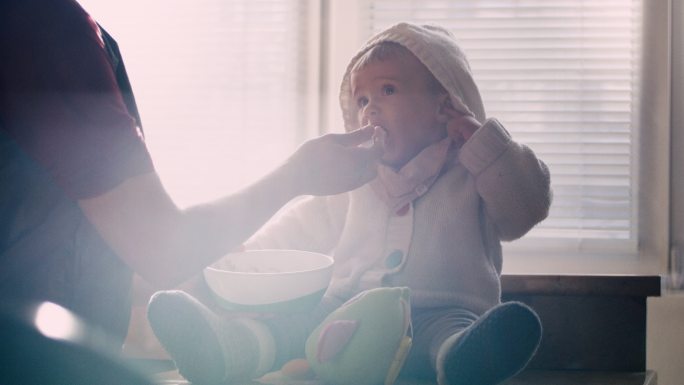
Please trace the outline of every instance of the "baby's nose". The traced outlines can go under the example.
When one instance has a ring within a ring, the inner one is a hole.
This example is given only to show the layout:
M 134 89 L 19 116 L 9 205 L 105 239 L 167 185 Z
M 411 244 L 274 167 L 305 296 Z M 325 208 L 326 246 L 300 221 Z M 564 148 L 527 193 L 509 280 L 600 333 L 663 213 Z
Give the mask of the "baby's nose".
M 370 102 L 364 107 L 363 112 L 363 116 L 367 119 L 374 116 L 378 115 L 379 111 L 379 110 L 376 103 L 372 103 Z

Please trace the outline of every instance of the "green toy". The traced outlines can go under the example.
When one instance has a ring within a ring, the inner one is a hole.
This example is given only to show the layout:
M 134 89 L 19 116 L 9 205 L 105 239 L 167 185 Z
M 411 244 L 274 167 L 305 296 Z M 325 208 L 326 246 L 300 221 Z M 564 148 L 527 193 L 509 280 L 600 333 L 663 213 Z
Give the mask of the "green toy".
M 336 385 L 376 385 L 381 384 L 390 385 L 394 383 L 405 360 L 411 345 L 411 327 L 409 289 L 405 287 L 384 288 L 366 290 L 351 299 L 331 314 L 311 333 L 306 343 L 306 357 L 309 365 L 318 378 L 327 384 Z

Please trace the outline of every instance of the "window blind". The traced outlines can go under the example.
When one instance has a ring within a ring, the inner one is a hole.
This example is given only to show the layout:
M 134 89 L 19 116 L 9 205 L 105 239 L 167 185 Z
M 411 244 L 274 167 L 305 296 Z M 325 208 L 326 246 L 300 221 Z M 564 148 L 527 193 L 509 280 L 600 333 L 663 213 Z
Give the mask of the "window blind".
M 641 24 L 641 2 L 634 0 L 543 0 L 373 0 L 364 3 L 367 20 L 361 24 L 366 38 L 399 21 L 438 24 L 451 30 L 468 57 L 476 81 L 482 94 L 488 116 L 497 117 L 518 141 L 531 147 L 550 168 L 554 198 L 549 217 L 524 237 L 539 246 L 539 241 L 570 251 L 611 248 L 636 252 L 638 224 L 638 163 L 636 147 L 638 136 L 638 107 Z
M 141 112 L 147 143 L 159 174 L 167 189 L 179 205 L 184 206 L 219 197 L 245 186 L 267 172 L 288 155 L 307 135 L 305 124 L 305 95 L 312 71 L 309 59 L 308 0 L 141 0 L 81 0 L 82 5 L 118 40 Z

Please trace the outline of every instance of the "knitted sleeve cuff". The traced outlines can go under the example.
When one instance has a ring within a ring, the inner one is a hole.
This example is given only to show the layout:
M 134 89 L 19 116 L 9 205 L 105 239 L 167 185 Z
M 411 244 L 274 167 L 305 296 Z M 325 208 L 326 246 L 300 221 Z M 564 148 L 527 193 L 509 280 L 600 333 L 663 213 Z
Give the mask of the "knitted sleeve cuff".
M 512 139 L 510 135 L 500 123 L 495 119 L 488 119 L 471 137 L 463 146 L 460 151 L 459 160 L 473 175 L 477 175 L 490 165 L 506 151 Z

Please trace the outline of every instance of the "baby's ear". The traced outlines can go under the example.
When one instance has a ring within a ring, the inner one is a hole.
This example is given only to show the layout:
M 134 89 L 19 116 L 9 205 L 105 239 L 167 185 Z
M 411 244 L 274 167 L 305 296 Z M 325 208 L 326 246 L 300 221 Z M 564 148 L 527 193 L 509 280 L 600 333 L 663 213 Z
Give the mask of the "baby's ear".
M 447 123 L 453 116 L 455 110 L 451 101 L 449 94 L 445 92 L 438 94 L 438 102 L 439 106 L 437 112 L 437 120 L 441 123 Z

